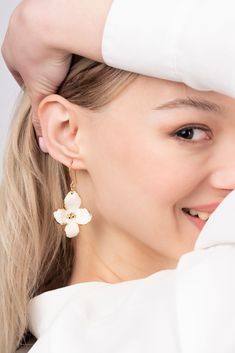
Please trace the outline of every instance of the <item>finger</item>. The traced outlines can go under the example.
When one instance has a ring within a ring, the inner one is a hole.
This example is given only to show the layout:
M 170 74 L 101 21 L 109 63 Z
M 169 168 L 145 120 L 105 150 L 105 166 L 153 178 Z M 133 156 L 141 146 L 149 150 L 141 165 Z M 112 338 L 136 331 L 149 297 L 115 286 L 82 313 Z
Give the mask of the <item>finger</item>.
M 10 70 L 11 73 L 18 84 L 22 89 L 24 85 L 24 81 L 20 74 L 16 71 L 14 70 Z
M 9 60 L 10 55 L 8 53 L 7 47 L 4 40 L 4 42 L 1 48 L 1 53 L 6 66 L 20 87 L 22 88 L 22 87 L 24 83 L 23 79 L 20 74 L 13 66 L 10 62 L 10 58 Z
M 26 89 L 27 91 L 27 93 L 31 102 L 32 110 L 32 121 L 37 137 L 37 138 L 43 135 L 42 134 L 42 133 L 40 121 L 38 115 L 38 107 L 40 102 L 45 96 L 46 95 L 39 94 L 33 93 L 35 94 L 30 93 L 30 91 Z
M 44 139 L 42 135 L 42 132 L 40 122 L 36 112 L 37 112 L 37 110 L 36 108 L 32 108 L 32 120 L 34 128 L 38 142 L 38 146 L 39 146 L 42 152 L 47 153 L 48 153 L 48 150 Z
M 40 122 L 37 115 L 36 115 L 34 110 L 33 109 L 32 121 L 35 131 L 35 132 L 38 139 L 41 135 L 42 137 L 42 132 Z
M 40 122 L 37 116 L 33 112 L 33 118 L 32 116 L 33 122 L 33 124 L 36 135 L 37 136 L 38 144 L 42 152 L 47 153 L 48 153 L 48 150 L 44 139 L 42 135 L 42 132 Z
M 48 150 L 46 146 L 45 141 L 43 137 L 39 137 L 38 142 L 40 148 L 42 152 L 47 153 L 48 153 Z

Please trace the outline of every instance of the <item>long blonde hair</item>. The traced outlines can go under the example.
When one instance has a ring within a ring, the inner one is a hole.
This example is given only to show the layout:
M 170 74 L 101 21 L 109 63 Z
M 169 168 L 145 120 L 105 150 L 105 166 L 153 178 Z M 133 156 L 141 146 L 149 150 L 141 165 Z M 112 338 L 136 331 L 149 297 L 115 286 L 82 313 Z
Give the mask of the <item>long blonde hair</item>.
M 74 255 L 70 240 L 64 236 L 64 230 L 55 221 L 52 215 L 54 210 L 63 205 L 63 200 L 69 189 L 70 181 L 68 169 L 49 155 L 40 151 L 32 123 L 30 101 L 24 92 L 12 120 L 4 153 L 3 170 L 3 175 L 0 188 L 0 317 L 1 324 L 0 335 L 0 353 L 13 353 L 21 343 L 25 342 L 28 331 L 27 305 L 31 298 L 45 291 L 61 287 L 66 285 L 72 270 Z M 139 75 L 110 67 L 75 55 L 69 73 L 57 92 L 71 102 L 93 110 L 97 110 L 112 100 L 129 84 Z

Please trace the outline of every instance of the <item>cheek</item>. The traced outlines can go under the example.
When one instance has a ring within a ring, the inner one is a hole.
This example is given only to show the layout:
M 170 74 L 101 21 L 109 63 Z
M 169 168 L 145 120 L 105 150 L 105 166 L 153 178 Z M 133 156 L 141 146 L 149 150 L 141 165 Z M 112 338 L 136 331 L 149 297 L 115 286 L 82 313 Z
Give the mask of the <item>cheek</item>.
M 138 155 L 139 159 L 134 158 L 135 150 L 132 144 L 129 158 L 131 158 L 133 168 L 139 176 L 139 185 L 145 194 L 155 197 L 153 198 L 158 201 L 158 205 L 165 208 L 174 205 L 178 202 L 197 189 L 206 178 L 210 168 L 210 159 L 211 153 L 205 151 L 191 146 L 184 146 L 166 137 L 156 136 L 152 133 L 148 133 Z
M 140 147 L 135 143 L 129 145 L 128 153 L 126 155 L 127 160 L 126 167 L 128 174 L 132 178 L 132 182 L 136 187 L 136 194 L 140 193 L 143 200 L 147 201 L 146 206 L 151 205 L 152 208 L 153 205 L 159 209 L 165 209 L 173 205 L 178 202 L 194 189 L 200 181 L 200 176 L 198 172 L 198 163 L 189 162 L 190 158 L 188 160 L 169 145 L 159 142 L 160 143 L 155 142 L 151 144 L 149 137 Z
M 197 174 L 201 158 L 195 159 L 187 153 L 182 153 L 182 148 L 176 148 L 174 144 L 155 137 L 146 129 L 134 126 L 130 127 L 119 126 L 108 128 L 106 134 L 102 131 L 97 131 L 93 141 L 95 149 L 91 156 L 89 172 L 93 182 L 93 193 L 94 201 L 99 212 L 106 221 L 152 246 L 156 248 L 162 244 L 162 250 L 168 251 L 164 240 L 167 234 L 175 234 L 175 220 L 172 216 L 172 208 L 190 193 L 196 186 L 199 181 Z
M 123 125 L 119 124 L 120 125 L 110 128 L 107 134 L 97 132 L 95 139 L 95 151 L 91 156 L 89 172 L 93 182 L 94 193 L 93 195 L 97 209 L 104 219 L 127 232 L 131 232 L 132 234 L 143 233 L 143 226 L 149 223 L 149 214 L 151 210 L 156 214 L 156 205 L 152 204 L 153 196 L 153 189 L 149 188 L 148 193 L 146 187 L 146 183 L 149 184 L 149 171 L 146 167 L 147 159 L 142 146 L 146 143 L 141 135 L 137 130 Z
M 96 148 L 91 161 L 91 176 L 93 181 L 95 202 L 99 211 L 106 220 L 125 225 L 128 230 L 139 228 L 147 223 L 153 226 L 153 222 L 158 223 L 156 216 L 164 212 L 165 207 L 172 203 L 176 196 L 175 190 L 179 187 L 180 180 L 182 176 L 178 169 L 177 164 L 170 163 L 171 158 L 169 153 L 165 148 L 163 154 L 159 145 L 151 143 L 149 134 L 144 134 L 142 129 L 135 128 L 135 132 L 130 128 L 125 130 L 116 128 L 109 130 L 109 134 L 96 134 L 104 137 L 96 139 Z

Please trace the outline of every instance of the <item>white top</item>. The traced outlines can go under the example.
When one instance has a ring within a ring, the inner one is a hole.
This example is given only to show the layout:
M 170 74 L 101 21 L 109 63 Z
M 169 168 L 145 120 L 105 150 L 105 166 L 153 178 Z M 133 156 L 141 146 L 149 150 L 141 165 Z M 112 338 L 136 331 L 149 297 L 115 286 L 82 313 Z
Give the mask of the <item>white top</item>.
M 180 258 L 177 268 L 173 270 L 164 270 L 151 275 L 143 279 L 135 280 L 113 284 L 98 282 L 88 282 L 74 285 L 46 292 L 32 299 L 29 306 L 30 326 L 31 331 L 38 339 L 29 353 L 149 353 L 157 352 L 166 353 L 234 353 L 235 349 L 235 193 L 234 190 L 222 202 L 207 222 L 198 238 L 193 251 L 185 254 Z
M 195 89 L 202 90 L 211 90 L 235 97 L 235 36 L 235 23 L 234 19 L 235 7 L 235 0 L 133 0 L 113 0 L 106 22 L 103 35 L 102 52 L 104 62 L 111 66 L 142 74 L 185 83 Z

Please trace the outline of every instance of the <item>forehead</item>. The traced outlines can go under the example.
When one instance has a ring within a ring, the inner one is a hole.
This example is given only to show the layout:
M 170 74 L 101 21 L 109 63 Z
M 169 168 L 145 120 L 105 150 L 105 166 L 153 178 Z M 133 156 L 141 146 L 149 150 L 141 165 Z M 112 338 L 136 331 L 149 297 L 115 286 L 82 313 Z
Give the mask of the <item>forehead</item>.
M 219 115 L 220 114 L 225 114 L 232 110 L 235 111 L 235 99 L 214 91 L 200 91 L 192 88 L 182 83 L 150 77 L 140 75 L 133 83 L 131 89 L 131 93 L 138 98 L 140 98 L 144 101 L 155 102 L 156 104 L 152 108 L 157 110 L 178 109 L 193 109 L 203 112 L 208 112 Z

